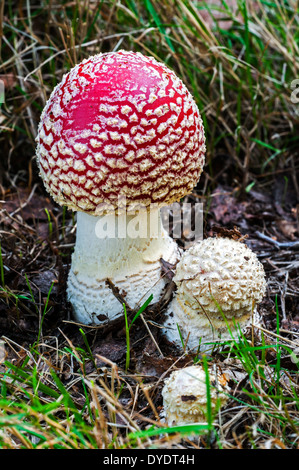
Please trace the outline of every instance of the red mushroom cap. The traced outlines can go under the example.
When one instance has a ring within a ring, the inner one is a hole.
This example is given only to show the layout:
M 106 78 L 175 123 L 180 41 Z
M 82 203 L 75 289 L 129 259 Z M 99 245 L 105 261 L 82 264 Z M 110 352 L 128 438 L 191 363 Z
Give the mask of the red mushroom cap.
M 151 203 L 157 203 L 161 206 L 171 204 L 192 191 L 200 176 L 204 165 L 205 141 L 203 125 L 196 103 L 182 81 L 168 68 L 151 57 L 146 57 L 139 53 L 120 51 L 119 52 L 95 55 L 76 65 L 53 91 L 42 113 L 37 136 L 37 160 L 45 186 L 56 202 L 74 209 L 96 214 L 97 206 L 107 202 L 116 208 L 119 196 L 125 196 L 127 204 L 141 204 L 148 207 Z

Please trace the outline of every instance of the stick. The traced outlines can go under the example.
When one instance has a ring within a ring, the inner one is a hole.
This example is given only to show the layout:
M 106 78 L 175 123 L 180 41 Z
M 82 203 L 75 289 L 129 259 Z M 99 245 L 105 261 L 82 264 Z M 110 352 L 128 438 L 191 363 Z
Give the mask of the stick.
M 298 240 L 291 242 L 279 242 L 258 231 L 255 232 L 255 233 L 260 239 L 264 240 L 269 243 L 273 244 L 276 248 L 280 249 L 289 248 L 295 249 L 299 249 L 299 240 Z

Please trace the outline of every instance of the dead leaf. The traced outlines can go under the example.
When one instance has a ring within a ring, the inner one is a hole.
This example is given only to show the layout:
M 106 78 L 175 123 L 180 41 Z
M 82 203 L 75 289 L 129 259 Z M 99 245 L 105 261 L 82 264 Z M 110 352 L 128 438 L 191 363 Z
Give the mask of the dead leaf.
M 4 84 L 4 86 L 5 90 L 9 90 L 13 88 L 15 85 L 17 81 L 15 76 L 13 73 L 10 73 L 6 74 L 0 74 L 0 79 Z
M 280 219 L 277 221 L 277 225 L 278 227 L 285 237 L 291 240 L 296 240 L 298 237 L 294 235 L 297 233 L 297 226 L 296 222 L 293 222 L 282 219 Z

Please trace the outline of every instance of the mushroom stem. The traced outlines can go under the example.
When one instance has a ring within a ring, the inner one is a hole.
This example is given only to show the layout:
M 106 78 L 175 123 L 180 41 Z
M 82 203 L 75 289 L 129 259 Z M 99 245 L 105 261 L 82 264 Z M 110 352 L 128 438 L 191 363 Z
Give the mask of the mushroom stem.
M 149 210 L 143 210 L 134 215 L 124 213 L 117 216 L 114 213 L 97 217 L 81 212 L 77 212 L 77 238 L 68 280 L 67 298 L 72 303 L 76 320 L 85 324 L 100 324 L 107 320 L 113 320 L 123 313 L 123 307 L 106 282 L 108 278 L 118 288 L 121 295 L 129 307 L 136 308 L 141 305 L 153 294 L 153 302 L 158 302 L 166 281 L 161 276 L 161 258 L 173 264 L 177 262 L 180 254 L 179 248 L 173 239 L 167 234 L 162 225 L 159 208 Z
M 209 352 L 222 342 L 238 340 L 239 334 L 239 325 L 243 334 L 251 331 L 254 326 L 258 326 L 260 322 L 260 316 L 257 309 L 257 306 L 253 306 L 252 312 L 247 312 L 239 315 L 231 316 L 224 315 L 226 320 L 221 316 L 220 318 L 215 318 L 215 314 L 207 313 L 200 305 L 195 309 L 185 304 L 179 296 L 175 296 L 170 303 L 166 315 L 166 320 L 164 326 L 164 332 L 167 338 L 180 348 L 182 347 L 182 338 L 185 347 L 189 350 L 196 352 L 200 346 L 200 352 Z

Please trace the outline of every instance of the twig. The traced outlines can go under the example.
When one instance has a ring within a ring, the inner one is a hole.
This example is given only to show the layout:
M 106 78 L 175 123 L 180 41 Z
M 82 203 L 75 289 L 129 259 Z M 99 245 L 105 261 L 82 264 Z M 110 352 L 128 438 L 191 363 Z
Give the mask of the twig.
M 129 36 L 144 31 L 144 28 L 141 29 L 133 30 L 129 32 L 125 32 L 117 34 L 110 35 L 90 41 L 82 44 L 76 45 L 75 44 L 74 49 L 76 49 L 90 46 L 98 43 L 104 40 L 116 38 L 125 36 Z M 66 49 L 64 49 L 60 50 L 47 59 L 36 68 L 24 77 L 24 81 L 26 81 L 30 76 L 38 71 L 44 65 L 59 55 L 64 53 L 68 50 L 70 50 L 70 48 Z M 149 28 L 148 31 L 156 29 L 154 28 Z
M 37 186 L 37 182 L 33 187 L 31 192 L 27 200 L 22 204 L 14 211 L 11 214 L 10 212 L 10 217 L 12 217 L 20 211 L 24 209 L 29 203 L 33 196 Z
M 261 239 L 275 246 L 276 248 L 281 249 L 288 248 L 295 249 L 299 249 L 299 240 L 297 240 L 293 242 L 279 242 L 258 231 L 256 231 L 255 234 Z
M 281 308 L 282 312 L 283 320 L 287 320 L 285 308 L 285 300 L 287 288 L 289 273 L 290 272 L 286 271 L 285 276 L 285 280 L 283 289 L 281 293 Z
M 284 341 L 293 345 L 296 347 L 298 347 L 298 343 L 294 342 L 295 341 L 290 340 L 287 338 L 281 336 L 258 325 L 254 325 L 254 328 L 256 328 L 271 336 L 273 336 Z
M 21 89 L 25 96 L 26 96 L 27 92 L 26 88 L 24 84 L 25 81 L 22 72 L 24 65 L 20 58 L 16 58 L 15 64 L 16 66 L 17 71 Z M 31 105 L 27 106 L 27 111 L 30 124 L 31 128 L 31 131 L 33 139 L 36 137 L 36 127 L 34 117 L 31 106 L 29 106 Z M 17 50 L 16 47 L 15 50 Z
M 161 357 L 163 358 L 164 356 L 155 339 L 152 334 L 148 325 L 142 314 L 140 314 L 140 316 L 149 334 Z

